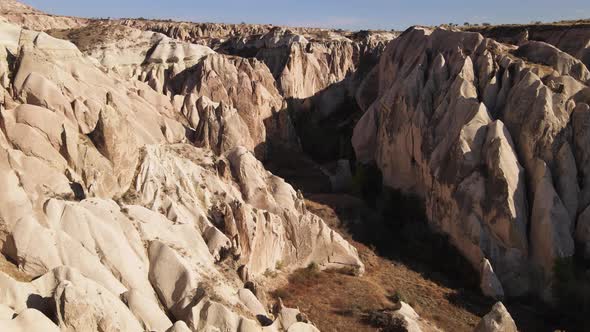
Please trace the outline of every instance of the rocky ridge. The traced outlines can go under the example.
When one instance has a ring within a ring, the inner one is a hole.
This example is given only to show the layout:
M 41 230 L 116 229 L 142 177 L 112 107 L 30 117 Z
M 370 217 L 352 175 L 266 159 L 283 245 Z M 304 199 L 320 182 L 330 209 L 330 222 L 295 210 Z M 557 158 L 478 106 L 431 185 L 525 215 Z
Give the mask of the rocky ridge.
M 582 22 L 558 22 L 554 24 L 512 25 L 481 27 L 471 27 L 466 30 L 480 33 L 487 38 L 491 38 L 503 43 L 507 43 L 517 45 L 530 41 L 538 41 L 550 44 L 578 59 L 588 67 L 590 67 L 590 24 L 587 20 Z
M 353 120 L 361 116 L 360 109 L 354 106 L 354 97 L 365 73 L 375 65 L 387 42 L 395 37 L 396 33 L 374 32 L 361 32 L 345 37 L 332 31 L 320 30 L 322 34 L 311 37 L 306 29 L 303 34 L 296 34 L 297 29 L 274 28 L 264 35 L 248 35 L 249 29 L 244 30 L 246 34 L 232 37 L 215 49 L 177 40 L 155 32 L 128 27 L 115 22 L 96 22 L 80 28 L 48 31 L 51 35 L 72 41 L 86 54 L 96 59 L 108 69 L 147 83 L 154 89 L 173 98 L 175 105 L 196 116 L 200 116 L 198 112 L 192 112 L 185 101 L 196 96 L 204 96 L 216 102 L 224 102 L 229 108 L 235 108 L 252 130 L 244 142 L 250 148 L 257 147 L 257 156 L 262 157 L 270 152 L 265 143 L 270 140 L 295 150 L 303 149 L 312 153 L 316 150 L 338 157 L 350 157 L 352 147 L 337 140 L 343 130 L 350 136 Z M 253 124 L 257 120 L 246 118 L 255 112 L 258 119 L 269 119 L 263 123 Z M 306 133 L 314 131 L 321 135 L 320 144 Z M 266 139 L 264 127 L 270 138 L 277 136 L 278 140 Z M 242 98 L 243 94 L 254 95 L 254 98 Z M 248 75 L 237 75 L 237 70 Z M 199 124 L 196 118 L 193 128 Z
M 527 292 L 538 292 L 548 297 L 553 266 L 556 259 L 573 256 L 574 238 L 583 239 L 576 230 L 576 225 L 583 225 L 585 220 L 578 217 L 588 206 L 584 151 L 583 134 L 575 128 L 583 125 L 590 100 L 589 71 L 583 63 L 551 45 L 540 42 L 528 42 L 518 46 L 502 44 L 477 33 L 415 27 L 410 29 L 389 45 L 374 73 L 367 78 L 378 90 L 377 98 L 372 98 L 371 91 L 359 94 L 361 104 L 370 105 L 355 129 L 353 141 L 358 159 L 366 161 L 374 160 L 383 173 L 384 183 L 390 187 L 417 194 L 424 198 L 427 214 L 433 228 L 450 235 L 452 241 L 477 270 L 488 258 L 507 295 L 521 295 Z
M 63 330 L 141 331 L 189 328 L 199 330 L 217 327 L 235 331 L 252 330 L 287 330 L 314 329 L 310 324 L 280 318 L 284 309 L 279 308 L 271 314 L 243 284 L 265 279 L 265 272 L 276 270 L 279 265 L 286 271 L 314 263 L 323 268 L 351 266 L 360 274 L 364 269 L 354 249 L 318 217 L 306 211 L 299 193 L 281 179 L 269 173 L 248 149 L 231 144 L 219 155 L 191 144 L 190 118 L 177 109 L 171 99 L 138 80 L 128 79 L 80 52 L 74 44 L 4 22 L 0 27 L 2 34 L 2 136 L 0 140 L 3 151 L 2 252 L 9 257 L 28 275 L 37 279 L 30 283 L 17 282 L 8 275 L 2 274 L 1 301 L 19 315 L 10 325 L 33 328 L 26 310 L 36 309 L 44 313 Z M 193 48 L 187 46 L 186 52 L 192 55 Z
M 47 14 L 32 7 L 24 4 L 15 0 L 3 0 L 0 4 L 0 15 L 11 22 L 33 30 L 41 31 L 56 28 L 74 28 L 87 24 L 90 20 L 83 18 L 71 17 Z
M 278 269 L 286 273 L 309 265 L 363 273 L 363 264 L 354 248 L 305 207 L 301 193 L 265 169 L 260 161 L 271 159 L 274 148 L 282 148 L 332 160 L 356 158 L 361 163 L 377 163 L 386 186 L 423 198 L 431 228 L 446 234 L 480 274 L 482 293 L 496 299 L 535 293 L 550 301 L 553 263 L 572 256 L 577 247 L 590 253 L 586 126 L 590 103 L 589 74 L 585 48 L 574 42 L 586 36 L 584 31 L 559 39 L 539 34 L 507 39 L 485 37 L 493 34 L 415 27 L 399 35 L 388 32 L 349 32 L 254 25 L 195 24 L 138 20 L 90 20 L 52 16 L 12 1 L 3 2 L 0 27 L 1 169 L 5 191 L 0 203 L 2 252 L 35 281 L 19 282 L 5 274 L 0 275 L 3 324 L 13 329 L 116 330 L 316 330 L 297 311 L 267 302 L 257 287 Z M 479 330 L 513 330 L 514 323 L 501 303 L 480 324 Z M 398 313 L 408 330 L 430 329 L 414 324 L 419 320 L 411 308 Z M 333 188 L 350 176 L 349 160 L 339 160 Z

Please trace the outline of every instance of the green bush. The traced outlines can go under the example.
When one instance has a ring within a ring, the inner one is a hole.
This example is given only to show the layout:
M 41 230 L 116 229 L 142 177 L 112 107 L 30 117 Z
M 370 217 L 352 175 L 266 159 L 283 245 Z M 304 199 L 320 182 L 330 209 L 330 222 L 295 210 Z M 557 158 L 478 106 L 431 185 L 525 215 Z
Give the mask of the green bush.
M 263 273 L 263 277 L 264 276 L 268 278 L 273 278 L 277 277 L 278 273 L 275 271 L 273 271 L 269 269 L 268 269 Z

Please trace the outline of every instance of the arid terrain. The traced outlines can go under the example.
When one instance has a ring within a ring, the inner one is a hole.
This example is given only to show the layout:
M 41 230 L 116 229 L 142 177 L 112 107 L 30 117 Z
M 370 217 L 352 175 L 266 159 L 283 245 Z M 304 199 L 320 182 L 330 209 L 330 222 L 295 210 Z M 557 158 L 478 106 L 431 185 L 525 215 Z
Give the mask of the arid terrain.
M 252 24 L 197 23 L 138 18 L 104 19 L 74 17 L 44 12 L 14 0 L 1 0 L 0 13 L 0 331 L 312 332 L 317 331 L 586 331 L 590 329 L 590 61 L 590 25 L 587 20 L 505 25 L 411 26 L 404 31 L 366 30 L 359 31 Z

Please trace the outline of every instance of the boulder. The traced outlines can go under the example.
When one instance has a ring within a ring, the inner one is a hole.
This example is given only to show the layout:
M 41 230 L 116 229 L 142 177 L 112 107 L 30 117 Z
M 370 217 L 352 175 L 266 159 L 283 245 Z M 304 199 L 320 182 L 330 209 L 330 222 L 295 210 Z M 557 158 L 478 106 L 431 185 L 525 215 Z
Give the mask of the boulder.
M 68 281 L 64 281 L 57 286 L 54 295 L 56 306 L 57 319 L 62 330 L 69 331 L 103 331 L 107 332 L 134 331 L 145 331 L 141 325 L 123 303 L 113 296 L 108 296 L 103 289 L 98 288 L 90 284 L 84 285 L 76 285 Z
M 494 272 L 490 262 L 486 258 L 482 262 L 480 271 L 481 275 L 481 279 L 480 286 L 481 290 L 484 295 L 492 298 L 498 300 L 502 300 L 504 296 L 504 291 L 502 285 L 497 277 Z
M 514 321 L 507 310 L 501 302 L 497 302 L 492 308 L 490 312 L 484 316 L 475 328 L 474 332 L 514 332 L 518 331 L 516 325 Z

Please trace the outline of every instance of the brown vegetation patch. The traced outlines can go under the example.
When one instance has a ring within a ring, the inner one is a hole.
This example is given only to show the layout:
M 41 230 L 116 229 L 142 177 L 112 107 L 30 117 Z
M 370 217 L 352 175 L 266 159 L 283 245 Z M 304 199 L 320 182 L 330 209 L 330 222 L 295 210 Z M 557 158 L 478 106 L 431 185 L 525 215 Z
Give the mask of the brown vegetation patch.
M 421 317 L 445 331 L 472 331 L 480 320 L 491 308 L 494 301 L 483 297 L 477 289 L 467 289 L 456 287 L 462 281 L 446 282 L 447 275 L 439 271 L 417 270 L 403 263 L 379 256 L 375 249 L 355 240 L 344 224 L 343 219 L 356 216 L 347 216 L 342 210 L 353 211 L 364 208 L 364 202 L 352 196 L 346 195 L 320 194 L 322 195 L 308 195 L 307 208 L 324 219 L 330 226 L 337 230 L 352 244 L 356 247 L 366 268 L 365 274 L 359 278 L 337 271 L 312 272 L 309 268 L 296 271 L 290 276 L 288 284 L 270 293 L 275 298 L 281 298 L 285 305 L 298 308 L 322 331 L 379 331 L 380 327 L 375 327 L 371 318 L 377 313 L 392 310 L 400 299 L 411 305 Z M 507 303 L 508 308 L 521 331 L 553 331 L 543 324 L 543 316 L 530 307 L 516 303 Z

